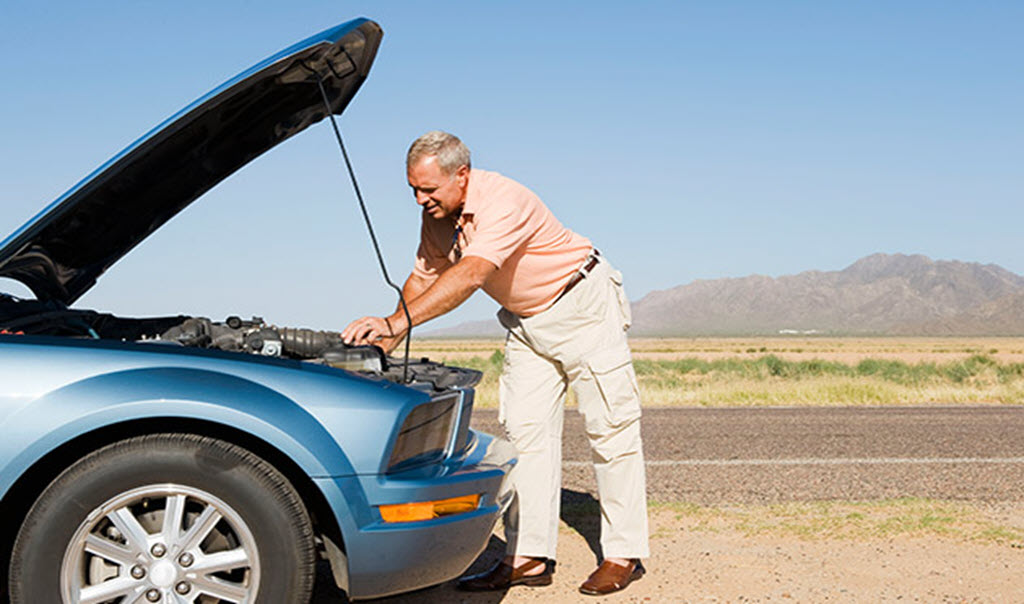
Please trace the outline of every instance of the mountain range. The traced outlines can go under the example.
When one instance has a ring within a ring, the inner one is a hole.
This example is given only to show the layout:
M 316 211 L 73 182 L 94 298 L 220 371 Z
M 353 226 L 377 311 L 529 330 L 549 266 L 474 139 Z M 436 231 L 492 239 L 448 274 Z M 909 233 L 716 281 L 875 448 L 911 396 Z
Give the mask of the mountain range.
M 923 255 L 873 254 L 839 271 L 810 271 L 775 278 L 761 275 L 696 281 L 670 289 L 654 291 L 633 302 L 633 336 L 713 336 L 799 334 L 844 335 L 923 335 L 946 336 L 990 335 L 1024 335 L 1024 277 L 996 265 L 957 261 L 933 260 Z M 425 333 L 432 337 L 479 337 L 503 335 L 497 320 L 472 322 Z

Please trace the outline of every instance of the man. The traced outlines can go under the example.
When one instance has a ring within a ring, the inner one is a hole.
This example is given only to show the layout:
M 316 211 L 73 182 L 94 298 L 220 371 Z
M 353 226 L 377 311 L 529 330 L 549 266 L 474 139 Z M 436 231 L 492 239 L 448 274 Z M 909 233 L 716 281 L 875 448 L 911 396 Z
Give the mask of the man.
M 622 589 L 645 572 L 639 560 L 649 555 L 644 466 L 640 434 L 640 402 L 625 331 L 630 321 L 629 305 L 622 288 L 621 276 L 587 239 L 565 228 L 531 190 L 499 174 L 471 168 L 469 150 L 456 136 L 434 130 L 414 141 L 407 154 L 407 177 L 418 204 L 423 208 L 421 236 L 414 269 L 402 289 L 414 326 L 452 310 L 481 287 L 503 307 L 498 318 L 507 329 L 504 370 L 500 379 L 500 420 L 520 455 L 510 476 L 517 494 L 505 517 L 507 548 L 505 558 L 488 572 L 461 579 L 458 586 L 468 590 L 497 590 L 520 584 L 536 586 L 552 583 L 560 507 L 563 410 L 567 387 L 573 387 L 591 446 L 600 499 L 603 562 L 580 587 L 580 592 L 598 596 Z M 365 317 L 351 323 L 342 333 L 346 343 L 377 343 L 390 352 L 410 328 L 401 308 L 387 317 Z

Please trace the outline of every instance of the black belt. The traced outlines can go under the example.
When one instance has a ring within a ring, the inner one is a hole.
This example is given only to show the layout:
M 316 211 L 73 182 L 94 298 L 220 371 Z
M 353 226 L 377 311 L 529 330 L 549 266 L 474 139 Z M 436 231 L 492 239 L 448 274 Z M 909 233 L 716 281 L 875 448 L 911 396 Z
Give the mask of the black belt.
M 566 295 L 578 284 L 585 279 L 588 274 L 595 268 L 600 261 L 600 252 L 595 248 L 588 256 L 584 263 L 572 276 L 560 294 L 555 300 L 556 302 Z

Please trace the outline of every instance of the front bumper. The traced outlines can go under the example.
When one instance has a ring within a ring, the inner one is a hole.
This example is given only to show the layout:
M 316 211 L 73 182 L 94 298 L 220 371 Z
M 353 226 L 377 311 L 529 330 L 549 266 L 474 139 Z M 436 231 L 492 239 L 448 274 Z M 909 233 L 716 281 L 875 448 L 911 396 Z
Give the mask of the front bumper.
M 397 474 L 316 479 L 317 484 L 333 508 L 344 539 L 343 554 L 336 552 L 330 556 L 336 579 L 352 599 L 381 597 L 434 585 L 456 577 L 466 570 L 487 545 L 496 521 L 511 502 L 513 492 L 506 477 L 516 461 L 516 451 L 510 443 L 490 435 L 473 432 L 476 444 L 467 456 L 456 463 Z M 436 500 L 472 494 L 481 494 L 480 507 L 475 511 L 423 521 L 400 523 L 384 523 L 376 506 L 389 504 Z

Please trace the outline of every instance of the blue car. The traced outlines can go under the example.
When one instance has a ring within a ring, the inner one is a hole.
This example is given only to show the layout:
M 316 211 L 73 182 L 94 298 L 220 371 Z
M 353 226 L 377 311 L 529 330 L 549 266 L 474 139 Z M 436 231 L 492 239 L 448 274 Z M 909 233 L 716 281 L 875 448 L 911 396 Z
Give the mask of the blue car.
M 132 318 L 81 309 L 73 305 L 111 265 L 206 191 L 273 146 L 346 107 L 366 78 L 383 33 L 376 23 L 361 18 L 322 32 L 262 61 L 193 103 L 120 153 L 0 243 L 0 281 L 23 283 L 33 295 L 0 293 L 0 550 L 7 580 L 4 594 L 15 604 L 244 603 L 278 604 L 309 601 L 317 557 L 328 559 L 337 584 L 353 599 L 382 596 L 443 582 L 463 572 L 487 544 L 492 528 L 511 497 L 505 479 L 516 457 L 510 443 L 469 429 L 477 372 L 420 360 L 410 364 L 384 355 L 378 347 L 346 347 L 337 333 L 277 326 L 258 319 L 179 316 Z

